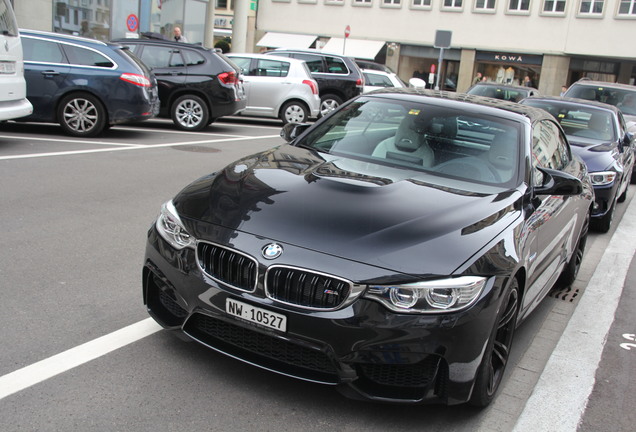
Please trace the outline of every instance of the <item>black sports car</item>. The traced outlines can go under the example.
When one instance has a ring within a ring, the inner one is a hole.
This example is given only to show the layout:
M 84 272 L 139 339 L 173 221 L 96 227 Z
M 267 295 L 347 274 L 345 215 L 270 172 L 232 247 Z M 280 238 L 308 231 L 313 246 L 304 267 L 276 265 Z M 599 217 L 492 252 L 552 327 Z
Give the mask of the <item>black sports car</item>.
M 576 276 L 584 251 L 593 193 L 584 163 L 572 154 L 559 124 L 546 112 L 530 107 L 473 96 L 408 89 L 376 92 L 353 99 L 312 126 L 288 124 L 281 133 L 290 143 L 238 160 L 222 170 L 193 182 L 162 207 L 161 215 L 149 231 L 143 275 L 143 298 L 150 314 L 165 328 L 177 330 L 220 352 L 271 371 L 317 383 L 336 385 L 348 396 L 403 403 L 431 402 L 489 404 L 502 380 L 515 328 L 558 281 L 571 282 Z

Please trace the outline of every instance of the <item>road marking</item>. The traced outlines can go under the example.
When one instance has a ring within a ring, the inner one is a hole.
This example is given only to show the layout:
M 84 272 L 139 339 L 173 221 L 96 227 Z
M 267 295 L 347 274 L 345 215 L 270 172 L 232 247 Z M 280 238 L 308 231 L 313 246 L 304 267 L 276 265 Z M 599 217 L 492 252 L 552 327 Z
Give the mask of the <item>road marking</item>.
M 165 147 L 174 147 L 191 145 L 220 143 L 237 141 L 269 139 L 274 138 L 280 138 L 280 135 L 273 135 L 254 137 L 248 137 L 230 138 L 214 140 L 201 140 L 186 142 L 170 143 L 147 145 L 137 145 L 133 147 L 123 147 L 119 144 L 113 144 L 121 147 L 104 148 L 84 150 L 29 154 L 6 156 L 1 156 L 0 160 L 26 159 L 31 158 L 85 154 L 117 151 L 140 150 L 155 149 Z
M 141 321 L 53 356 L 0 377 L 0 400 L 15 393 L 102 356 L 153 334 L 162 329 L 151 317 Z
M 89 144 L 101 145 L 122 146 L 127 146 L 136 147 L 143 146 L 140 144 L 131 144 L 112 142 L 101 141 L 91 140 L 79 140 L 65 139 L 31 137 L 24 136 L 6 135 L 0 135 L 0 139 L 5 139 L 24 140 L 35 141 L 58 142 L 68 143 Z

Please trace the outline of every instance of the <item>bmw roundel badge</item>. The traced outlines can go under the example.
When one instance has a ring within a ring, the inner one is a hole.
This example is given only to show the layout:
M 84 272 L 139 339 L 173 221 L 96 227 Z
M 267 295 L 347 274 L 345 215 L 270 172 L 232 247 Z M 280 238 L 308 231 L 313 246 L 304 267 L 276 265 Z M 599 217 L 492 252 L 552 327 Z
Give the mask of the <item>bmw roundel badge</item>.
M 262 249 L 262 254 L 264 258 L 269 259 L 275 259 L 279 257 L 283 253 L 283 249 L 282 246 L 276 243 L 272 243 L 265 245 Z

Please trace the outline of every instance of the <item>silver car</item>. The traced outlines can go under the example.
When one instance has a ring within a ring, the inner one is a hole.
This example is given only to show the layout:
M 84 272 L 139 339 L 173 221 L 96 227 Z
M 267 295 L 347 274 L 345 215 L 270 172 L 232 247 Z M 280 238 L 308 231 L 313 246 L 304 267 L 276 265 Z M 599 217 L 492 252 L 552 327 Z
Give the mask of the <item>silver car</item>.
M 297 59 L 267 55 L 244 53 L 228 53 L 227 55 L 242 71 L 247 99 L 247 107 L 240 115 L 279 118 L 285 123 L 301 123 L 319 115 L 320 101 L 317 82 L 313 79 L 305 62 Z

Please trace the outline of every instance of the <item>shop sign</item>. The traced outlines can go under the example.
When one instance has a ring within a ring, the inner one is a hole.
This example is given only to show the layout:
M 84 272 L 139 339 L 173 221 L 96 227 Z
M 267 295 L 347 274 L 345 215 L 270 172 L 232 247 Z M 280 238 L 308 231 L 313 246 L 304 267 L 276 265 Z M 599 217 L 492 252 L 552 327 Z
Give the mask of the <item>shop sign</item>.
M 542 56 L 540 55 L 523 54 L 490 52 L 476 52 L 476 61 L 487 62 L 512 64 L 523 64 L 542 65 Z

